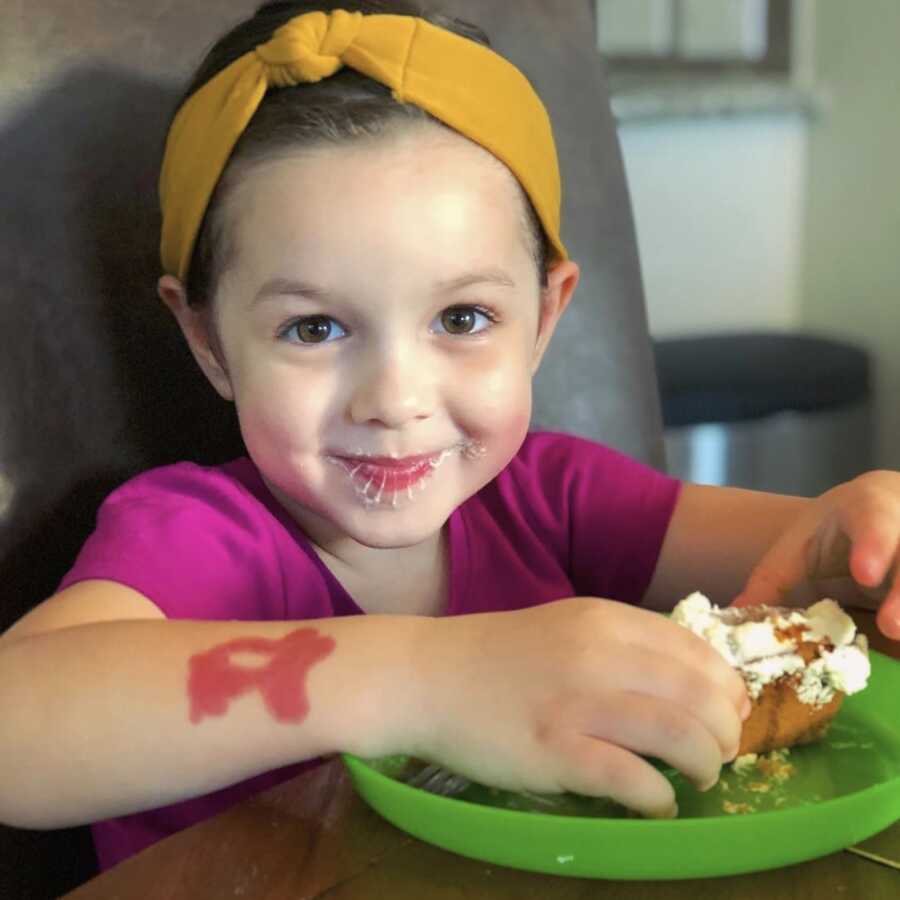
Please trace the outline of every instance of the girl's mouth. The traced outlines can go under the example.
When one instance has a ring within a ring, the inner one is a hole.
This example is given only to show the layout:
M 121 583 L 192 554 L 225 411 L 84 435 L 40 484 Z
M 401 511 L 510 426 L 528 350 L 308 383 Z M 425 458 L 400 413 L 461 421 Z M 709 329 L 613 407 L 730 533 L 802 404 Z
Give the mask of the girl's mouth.
M 448 451 L 435 454 L 395 459 L 388 457 L 337 457 L 338 461 L 345 467 L 356 485 L 362 485 L 364 493 L 369 497 L 373 488 L 378 493 L 375 502 L 384 494 L 391 495 L 408 489 L 417 484 L 431 474 L 443 460 Z
M 462 441 L 443 450 L 418 456 L 407 456 L 399 460 L 389 456 L 369 456 L 361 453 L 357 456 L 327 456 L 328 461 L 340 466 L 350 477 L 350 483 L 359 499 L 368 510 L 375 507 L 398 509 L 403 501 L 410 503 L 427 488 L 438 467 L 451 456 L 459 454 L 468 458 L 477 459 L 485 453 L 484 449 L 473 441 Z
M 342 467 L 349 476 L 351 484 L 357 496 L 367 508 L 388 506 L 396 510 L 403 500 L 413 501 L 417 495 L 424 491 L 438 467 L 452 455 L 459 454 L 467 458 L 477 459 L 485 453 L 484 448 L 472 441 L 463 441 L 443 450 L 432 453 L 400 458 L 364 454 L 360 452 L 348 456 L 337 454 L 327 456 L 329 461 Z

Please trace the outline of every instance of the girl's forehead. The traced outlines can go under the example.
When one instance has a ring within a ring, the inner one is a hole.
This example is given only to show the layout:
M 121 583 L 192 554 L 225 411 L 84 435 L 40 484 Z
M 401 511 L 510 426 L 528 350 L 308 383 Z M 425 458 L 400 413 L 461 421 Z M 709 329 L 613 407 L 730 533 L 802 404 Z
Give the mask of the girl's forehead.
M 422 124 L 342 144 L 324 144 L 243 164 L 233 173 L 224 205 L 225 220 L 237 251 L 277 252 L 278 243 L 302 246 L 304 255 L 359 241 L 404 250 L 428 239 L 450 241 L 457 251 L 491 244 L 491 252 L 503 251 L 505 244 L 522 245 L 524 237 L 525 208 L 521 190 L 511 172 L 485 149 L 443 127 Z
M 267 158 L 243 164 L 233 179 L 232 197 L 238 202 L 279 192 L 292 183 L 305 191 L 336 190 L 340 193 L 332 199 L 363 197 L 384 183 L 395 187 L 398 181 L 418 190 L 446 190 L 449 185 L 461 191 L 467 190 L 480 192 L 486 189 L 497 195 L 496 200 L 509 199 L 513 212 L 517 211 L 519 189 L 514 176 L 500 161 L 480 146 L 442 126 L 418 123 L 410 126 L 395 128 L 378 137 L 365 137 L 342 143 L 322 143 L 294 151 L 284 150 Z

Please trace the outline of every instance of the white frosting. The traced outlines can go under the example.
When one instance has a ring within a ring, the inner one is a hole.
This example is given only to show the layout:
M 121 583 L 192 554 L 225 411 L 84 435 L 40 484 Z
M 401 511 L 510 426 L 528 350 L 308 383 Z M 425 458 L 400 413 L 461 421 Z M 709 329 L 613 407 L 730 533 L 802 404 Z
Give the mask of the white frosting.
M 851 617 L 846 614 L 834 600 L 824 599 L 809 607 L 806 611 L 806 620 L 808 633 L 812 640 L 826 639 L 836 647 L 852 644 L 856 631 L 856 627 Z
M 804 669 L 805 665 L 803 658 L 795 653 L 782 653 L 746 663 L 738 667 L 745 681 L 748 693 L 752 699 L 756 699 L 762 691 L 765 685 L 787 675 L 791 675 Z
M 870 672 L 866 637 L 856 634 L 855 622 L 831 599 L 822 600 L 805 610 L 747 608 L 743 610 L 720 609 L 699 592 L 694 592 L 677 604 L 672 614 L 673 621 L 689 629 L 715 647 L 730 664 L 741 672 L 751 698 L 757 698 L 765 685 L 785 676 L 797 676 L 797 695 L 804 704 L 819 705 L 829 702 L 837 691 L 852 695 L 866 686 Z M 828 642 L 834 649 L 821 648 L 818 657 L 807 665 L 797 652 L 800 642 Z

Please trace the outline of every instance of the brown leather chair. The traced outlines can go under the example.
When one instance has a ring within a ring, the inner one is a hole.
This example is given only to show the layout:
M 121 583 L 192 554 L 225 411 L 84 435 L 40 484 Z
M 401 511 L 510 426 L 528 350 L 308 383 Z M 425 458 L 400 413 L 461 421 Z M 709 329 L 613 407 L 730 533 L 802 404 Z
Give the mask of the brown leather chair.
M 0 631 L 52 592 L 90 530 L 98 503 L 113 487 L 139 470 L 181 459 L 215 463 L 243 452 L 230 409 L 205 384 L 156 294 L 158 223 L 156 177 L 166 121 L 183 79 L 214 37 L 258 5 L 247 0 L 213 4 L 199 0 L 148 4 L 135 0 L 79 0 L 78 4 L 0 2 L 3 50 L 0 61 L 0 470 Z M 444 8 L 485 26 L 498 48 L 512 56 L 535 82 L 554 118 L 565 184 L 564 239 L 584 272 L 577 299 L 566 314 L 536 382 L 535 427 L 569 430 L 604 441 L 658 466 L 662 463 L 661 425 L 630 207 L 601 61 L 595 52 L 590 0 L 445 0 Z M 94 860 L 86 828 L 43 833 L 0 828 L 0 898 L 53 897 L 91 876 Z

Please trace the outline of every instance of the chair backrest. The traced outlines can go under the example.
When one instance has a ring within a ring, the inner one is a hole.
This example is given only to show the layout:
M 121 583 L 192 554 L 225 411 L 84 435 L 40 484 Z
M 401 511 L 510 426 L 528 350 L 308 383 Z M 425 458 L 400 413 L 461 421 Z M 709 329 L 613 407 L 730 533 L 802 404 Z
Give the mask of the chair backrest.
M 158 217 L 155 181 L 166 121 L 183 80 L 213 38 L 258 6 L 256 0 L 215 3 L 193 0 L 161 5 L 134 0 L 89 0 L 57 5 L 52 17 L 39 5 L 0 1 L 0 210 L 0 449 L 0 631 L 52 591 L 90 530 L 97 505 L 114 486 L 141 469 L 185 458 L 212 463 L 240 454 L 241 445 L 230 407 L 221 402 L 200 376 L 167 312 L 156 299 Z M 545 98 L 556 126 L 565 186 L 564 239 L 585 272 L 578 295 L 562 323 L 536 382 L 534 425 L 592 436 L 659 466 L 662 460 L 661 424 L 629 202 L 601 61 L 595 52 L 590 4 L 585 0 L 446 0 L 443 8 L 486 27 L 497 47 L 520 64 Z M 0 830 L 0 897 L 55 896 L 90 871 L 91 861 L 66 863 L 66 848 L 83 849 L 84 831 L 40 835 Z M 57 864 L 51 867 L 28 861 L 52 852 Z
M 575 433 L 599 440 L 661 469 L 664 464 L 661 417 L 631 207 L 615 125 L 610 108 L 605 66 L 596 48 L 592 0 L 517 0 L 514 5 L 498 0 L 445 0 L 443 6 L 486 28 L 496 49 L 510 57 L 528 76 L 544 100 L 553 122 L 563 178 L 563 236 L 570 254 L 581 266 L 582 278 L 575 297 L 560 324 L 535 381 L 534 427 Z

